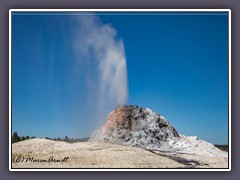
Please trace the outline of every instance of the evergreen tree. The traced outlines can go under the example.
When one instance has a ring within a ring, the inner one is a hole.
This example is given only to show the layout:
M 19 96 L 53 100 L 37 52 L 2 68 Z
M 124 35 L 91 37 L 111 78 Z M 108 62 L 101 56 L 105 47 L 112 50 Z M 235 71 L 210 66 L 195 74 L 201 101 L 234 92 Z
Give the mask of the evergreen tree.
M 17 132 L 14 132 L 12 136 L 12 143 L 15 143 L 21 141 L 21 139 L 18 135 Z
M 67 136 L 65 136 L 64 140 L 65 142 L 69 142 L 69 137 Z

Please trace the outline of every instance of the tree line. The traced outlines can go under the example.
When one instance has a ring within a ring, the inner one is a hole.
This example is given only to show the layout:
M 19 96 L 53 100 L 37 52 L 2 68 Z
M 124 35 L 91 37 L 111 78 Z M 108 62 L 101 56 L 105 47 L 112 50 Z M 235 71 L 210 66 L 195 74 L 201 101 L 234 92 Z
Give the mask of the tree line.
M 55 138 L 45 137 L 45 139 L 47 139 L 57 141 L 62 141 L 70 143 L 79 142 L 84 142 L 88 141 L 89 138 L 88 137 L 84 138 L 70 138 L 67 136 L 63 137 L 65 138 L 57 137 L 59 138 Z M 36 138 L 35 136 L 29 137 L 31 136 L 26 135 L 28 136 L 19 136 L 17 132 L 14 132 L 12 136 L 12 143 L 14 143 L 19 142 L 24 140 Z
M 28 136 L 19 136 L 17 132 L 14 132 L 12 136 L 12 143 L 14 143 L 19 142 L 24 140 L 36 138 L 35 136 L 29 137 L 31 136 L 26 135 Z
M 78 142 L 84 142 L 88 141 L 89 138 L 88 137 L 84 138 L 70 138 L 67 136 L 63 137 L 65 138 L 59 138 L 61 137 L 56 138 L 52 138 L 46 137 L 44 138 L 47 139 L 57 141 L 62 141 L 71 143 Z
M 228 152 L 229 150 L 229 149 L 228 145 L 216 145 L 215 143 L 215 147 L 216 147 L 222 150 L 223 151 L 224 151 Z

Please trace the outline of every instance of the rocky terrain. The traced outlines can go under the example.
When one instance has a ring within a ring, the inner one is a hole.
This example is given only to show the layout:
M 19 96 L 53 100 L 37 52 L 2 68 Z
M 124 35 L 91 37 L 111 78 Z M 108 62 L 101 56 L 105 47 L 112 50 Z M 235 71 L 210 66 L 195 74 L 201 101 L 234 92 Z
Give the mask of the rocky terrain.
M 189 157 L 197 156 L 204 157 L 209 157 L 209 162 L 212 157 L 216 157 L 219 159 L 228 159 L 228 153 L 221 150 L 217 148 L 212 144 L 205 141 L 195 136 L 186 136 L 179 134 L 175 128 L 169 124 L 166 118 L 154 112 L 148 108 L 145 109 L 134 105 L 118 107 L 110 113 L 107 121 L 105 125 L 98 130 L 95 131 L 90 138 L 89 141 L 94 142 L 108 142 L 127 146 L 140 147 L 147 150 L 157 152 L 158 154 L 161 152 L 170 155 L 173 159 L 179 156 L 183 157 L 188 160 L 193 159 Z M 205 164 L 209 164 L 207 161 Z
M 133 146 L 140 147 L 146 149 L 152 150 L 156 150 L 168 152 L 173 152 L 205 154 L 223 156 L 227 156 L 227 153 L 217 148 L 212 144 L 205 141 L 195 136 L 188 136 L 180 135 L 174 127 L 170 125 L 166 118 L 154 112 L 148 108 L 145 109 L 140 107 L 131 105 L 132 106 L 117 107 L 114 111 L 110 113 L 107 121 L 105 125 L 101 128 L 93 133 L 89 140 L 89 141 L 94 142 L 109 142 L 117 144 Z
M 110 113 L 107 121 L 105 125 L 93 133 L 88 142 L 69 143 L 44 139 L 32 139 L 12 144 L 12 167 L 15 168 L 228 168 L 228 153 L 220 150 L 212 144 L 200 139 L 195 136 L 186 136 L 180 135 L 174 127 L 170 125 L 167 119 L 147 108 L 146 109 L 136 106 L 125 106 L 121 107 L 117 107 L 114 111 Z

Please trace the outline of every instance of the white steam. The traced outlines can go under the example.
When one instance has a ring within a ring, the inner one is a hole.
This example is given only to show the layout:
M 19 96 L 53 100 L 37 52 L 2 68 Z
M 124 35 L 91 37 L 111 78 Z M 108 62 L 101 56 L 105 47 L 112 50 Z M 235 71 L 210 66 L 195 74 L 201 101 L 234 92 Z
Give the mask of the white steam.
M 103 24 L 99 18 L 94 15 L 86 14 L 74 17 L 75 32 L 74 43 L 75 49 L 78 55 L 78 58 L 81 66 L 80 71 L 87 71 L 87 84 L 90 84 L 92 89 L 93 87 L 96 92 L 97 96 L 94 100 L 98 105 L 99 111 L 106 111 L 108 105 L 109 111 L 117 105 L 124 105 L 127 101 L 127 94 L 128 90 L 127 83 L 127 71 L 125 54 L 124 50 L 124 46 L 122 40 L 117 38 L 117 33 L 115 29 L 109 24 Z M 110 110 L 109 105 L 112 105 L 111 109 Z M 100 115 L 104 112 L 99 112 Z

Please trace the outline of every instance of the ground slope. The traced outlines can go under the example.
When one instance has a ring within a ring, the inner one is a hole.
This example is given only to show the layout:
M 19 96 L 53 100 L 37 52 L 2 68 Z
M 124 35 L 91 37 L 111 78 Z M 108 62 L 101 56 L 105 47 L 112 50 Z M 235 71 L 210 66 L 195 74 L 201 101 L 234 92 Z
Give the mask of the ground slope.
M 185 154 L 164 153 L 159 151 L 147 150 L 138 147 L 124 146 L 110 143 L 88 142 L 82 142 L 70 144 L 65 142 L 55 141 L 44 139 L 31 139 L 12 144 L 12 167 L 15 168 L 227 168 L 228 163 L 227 158 L 213 156 L 213 157 L 197 155 L 193 155 L 185 157 Z M 46 162 L 50 160 L 50 162 Z

